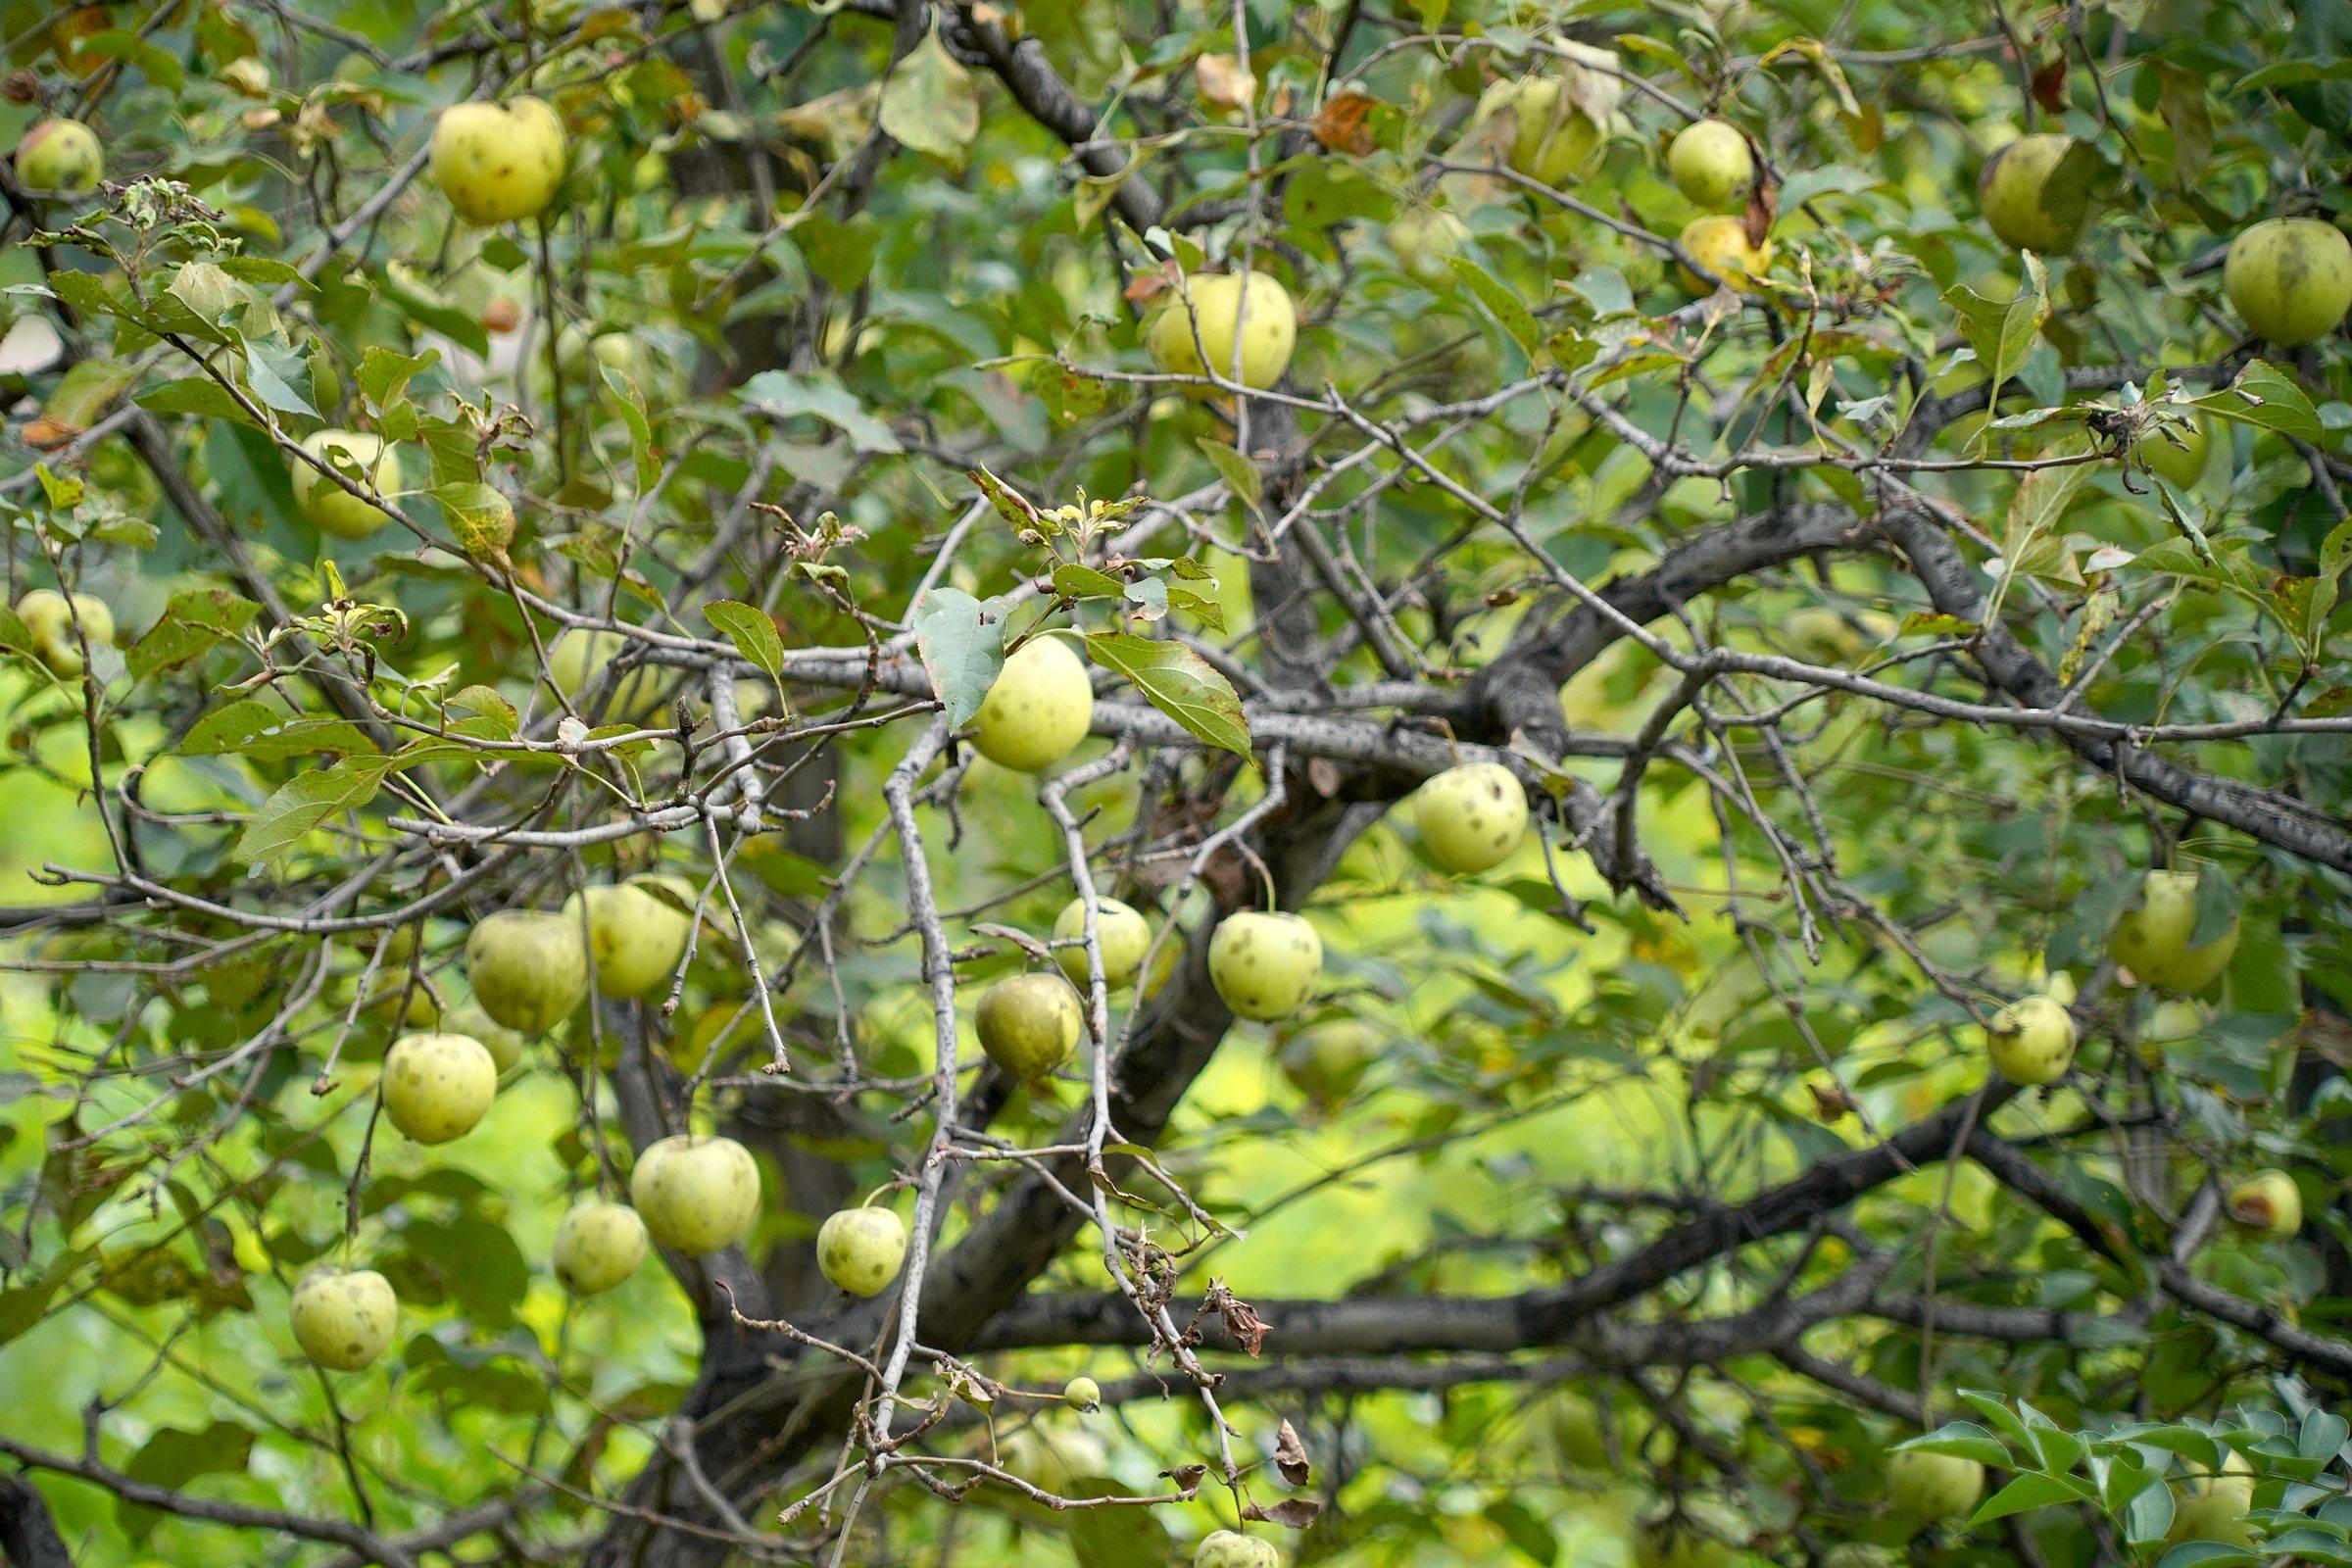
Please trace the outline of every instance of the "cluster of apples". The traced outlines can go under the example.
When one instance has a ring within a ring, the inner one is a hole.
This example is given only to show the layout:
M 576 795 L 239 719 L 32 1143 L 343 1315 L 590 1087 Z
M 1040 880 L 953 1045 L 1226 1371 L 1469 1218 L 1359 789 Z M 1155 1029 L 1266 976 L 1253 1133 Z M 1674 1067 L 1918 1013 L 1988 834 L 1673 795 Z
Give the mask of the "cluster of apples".
M 404 1035 L 388 1050 L 377 1089 L 384 1117 L 411 1142 L 436 1147 L 472 1132 L 493 1105 L 500 1072 L 518 1056 L 521 1038 L 542 1036 L 571 1017 L 587 999 L 592 972 L 596 991 L 616 1001 L 645 997 L 673 976 L 686 954 L 694 923 L 692 890 L 676 877 L 652 874 L 577 892 L 556 912 L 513 908 L 485 916 L 468 933 L 464 959 L 479 1021 L 455 1008 L 440 1028 Z M 578 1202 L 560 1219 L 550 1251 L 553 1272 L 566 1292 L 583 1297 L 611 1290 L 634 1274 L 654 1243 L 690 1258 L 725 1250 L 749 1236 L 758 1216 L 761 1183 L 755 1158 L 740 1143 L 722 1136 L 679 1134 L 653 1143 L 635 1159 L 627 1203 L 599 1200 Z M 290 1302 L 293 1331 L 305 1353 L 321 1366 L 353 1372 L 371 1364 L 391 1342 L 398 1308 L 390 1284 L 377 1271 L 319 1268 L 300 1281 Z M 832 1283 L 858 1296 L 877 1295 L 897 1275 L 908 1242 L 904 1223 L 886 1206 L 858 1206 L 829 1216 L 816 1240 L 819 1267 Z M 507 1044 L 505 1061 L 479 1035 Z
M 2300 217 L 2266 220 L 2246 227 L 2230 243 L 2223 269 L 2224 290 L 2234 310 L 2256 335 L 2282 348 L 2311 343 L 2333 329 L 2352 308 L 2352 241 L 2324 219 Z M 2021 137 L 2005 145 L 1984 165 L 1980 177 L 1981 209 L 1996 236 L 2015 248 L 2057 256 L 2074 250 L 2095 209 L 2096 155 L 2070 135 L 2044 132 Z

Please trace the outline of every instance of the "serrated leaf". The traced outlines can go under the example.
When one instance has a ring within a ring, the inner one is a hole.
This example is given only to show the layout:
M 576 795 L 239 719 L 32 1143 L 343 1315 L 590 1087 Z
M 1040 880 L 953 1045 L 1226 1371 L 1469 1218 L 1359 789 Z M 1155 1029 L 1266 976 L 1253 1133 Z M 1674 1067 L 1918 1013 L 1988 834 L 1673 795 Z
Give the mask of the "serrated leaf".
M 1250 755 L 1250 736 L 1239 697 L 1223 676 L 1197 654 L 1178 643 L 1142 638 L 1123 632 L 1101 632 L 1086 636 L 1087 653 L 1094 661 L 1127 677 L 1153 706 L 1206 744 L 1246 757 Z
M 994 601 L 983 603 L 957 588 L 934 587 L 914 609 L 911 619 L 920 660 L 952 726 L 961 727 L 975 714 L 1004 663 L 1004 618 Z
M 1531 359 L 1536 355 L 1544 337 L 1532 313 L 1519 297 L 1469 257 L 1456 254 L 1446 259 L 1451 269 Z
M 346 759 L 327 768 L 301 773 L 276 790 L 249 819 L 231 853 L 238 863 L 261 865 L 290 851 L 303 837 L 330 815 L 362 807 L 373 798 L 394 762 L 389 758 Z
M 259 760 L 278 760 L 326 753 L 342 756 L 373 753 L 376 747 L 358 726 L 339 718 L 288 716 L 276 706 L 252 698 L 235 701 L 204 716 L 188 732 L 177 749 L 181 756 L 240 755 Z
M 959 168 L 978 132 L 978 101 L 970 73 L 948 53 L 935 30 L 896 65 L 883 88 L 879 110 L 880 128 L 900 143 Z
M 765 612 L 740 602 L 720 600 L 706 606 L 703 612 L 706 618 L 726 635 L 744 658 L 774 679 L 781 678 L 783 648 L 773 620 Z
M 1235 448 L 1211 437 L 1196 437 L 1196 444 L 1211 462 L 1234 494 L 1253 510 L 1259 505 L 1262 494 L 1262 477 L 1256 466 Z

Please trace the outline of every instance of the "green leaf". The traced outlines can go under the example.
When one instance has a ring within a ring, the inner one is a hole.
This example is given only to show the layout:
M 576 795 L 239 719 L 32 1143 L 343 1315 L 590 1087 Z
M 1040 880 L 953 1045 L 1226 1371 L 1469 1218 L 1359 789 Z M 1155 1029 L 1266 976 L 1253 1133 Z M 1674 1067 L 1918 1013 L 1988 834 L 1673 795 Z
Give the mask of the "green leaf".
M 751 377 L 740 390 L 742 398 L 775 418 L 788 418 L 804 415 L 815 416 L 839 427 L 858 451 L 872 453 L 897 453 L 903 448 L 888 426 L 861 408 L 854 396 L 829 373 L 799 374 L 773 369 Z
M 199 375 L 167 382 L 140 393 L 133 401 L 140 407 L 166 416 L 192 416 L 230 420 L 257 430 L 267 427 L 224 388 L 207 376 Z
M 330 815 L 360 808 L 373 798 L 393 764 L 393 759 L 374 757 L 340 760 L 328 768 L 301 773 L 274 792 L 248 821 L 231 853 L 238 863 L 261 865 L 289 852 L 306 834 Z
M 747 660 L 774 679 L 781 678 L 783 652 L 782 643 L 772 618 L 764 612 L 747 604 L 722 600 L 707 605 L 702 612 L 711 624 L 727 635 L 739 653 Z
M 919 658 L 953 727 L 960 727 L 975 714 L 1003 665 L 1004 625 L 1002 612 L 993 601 L 984 603 L 954 587 L 936 587 L 927 592 L 910 616 Z
M 960 167 L 978 131 L 978 98 L 969 72 L 948 53 L 935 30 L 896 65 L 882 92 L 878 119 L 882 130 L 905 146 Z
M 1055 593 L 1062 598 L 1075 601 L 1105 598 L 1116 599 L 1125 597 L 1128 585 L 1121 580 L 1089 566 L 1072 563 L 1066 563 L 1055 567 L 1052 577 Z
M 327 753 L 339 756 L 373 754 L 377 748 L 358 726 L 339 718 L 289 716 L 275 705 L 252 698 L 235 701 L 206 715 L 191 727 L 177 749 L 180 756 L 241 755 L 258 760 L 279 760 Z
M 2262 360 L 2251 361 L 2230 387 L 2194 400 L 2194 406 L 2223 417 L 2273 430 L 2309 444 L 2323 441 L 2323 430 L 2318 415 L 2309 400 L 2291 378 Z
M 1923 1436 L 1892 1446 L 1888 1451 L 1895 1452 L 1915 1450 L 1965 1457 L 1995 1468 L 2008 1468 L 2012 1463 L 2012 1456 L 1999 1440 L 1985 1428 L 1970 1422 L 1949 1422 Z
M 1092 660 L 1127 677 L 1154 707 L 1206 744 L 1246 757 L 1250 755 L 1250 737 L 1239 698 L 1224 677 L 1197 654 L 1178 643 L 1149 639 L 1115 631 L 1089 634 L 1084 641 Z
M 356 374 L 357 383 L 366 401 L 380 414 L 405 399 L 408 383 L 417 374 L 439 361 L 438 349 L 429 349 L 420 355 L 405 356 L 379 346 L 370 346 L 365 351 Z
M 260 613 L 260 606 L 224 589 L 191 590 L 173 595 L 156 623 L 128 652 L 125 662 L 133 677 L 140 678 L 193 660 L 240 631 Z
M 154 1432 L 122 1468 L 133 1478 L 174 1491 L 183 1490 L 189 1482 L 206 1475 L 244 1473 L 256 1440 L 253 1432 L 235 1423 L 218 1420 L 200 1433 L 166 1427 Z M 119 1505 L 119 1518 L 123 1531 L 134 1543 L 142 1543 L 166 1516 L 161 1511 L 124 1501 Z
M 1448 265 L 1532 360 L 1545 337 L 1532 313 L 1516 294 L 1468 257 L 1457 254 L 1447 258 Z
M 2096 1491 L 2085 1482 L 2070 1476 L 2028 1473 L 2018 1477 L 1981 1504 L 1969 1521 L 1967 1529 L 2017 1513 L 2064 1502 L 2096 1500 Z
M 2045 273 L 2038 260 L 2029 253 L 2025 257 L 2025 275 L 2015 296 L 2008 303 L 1988 299 L 1964 286 L 1954 286 L 1941 296 L 1955 311 L 1958 329 L 1990 378 L 1987 407 L 1996 406 L 2003 386 L 2015 376 L 2049 314 Z
M 1207 436 L 1196 437 L 1196 444 L 1209 459 L 1234 494 L 1254 510 L 1258 506 L 1262 495 L 1262 476 L 1256 466 L 1235 448 Z

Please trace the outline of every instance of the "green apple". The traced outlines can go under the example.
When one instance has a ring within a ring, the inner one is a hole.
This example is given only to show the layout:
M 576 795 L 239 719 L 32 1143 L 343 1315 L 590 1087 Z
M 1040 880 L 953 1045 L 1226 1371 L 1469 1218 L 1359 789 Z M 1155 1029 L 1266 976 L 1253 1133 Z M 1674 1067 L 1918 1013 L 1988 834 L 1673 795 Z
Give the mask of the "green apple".
M 1317 1105 L 1332 1106 L 1347 1099 L 1369 1066 L 1377 1059 L 1387 1042 L 1380 1029 L 1357 1017 L 1328 1019 L 1300 1029 L 1282 1042 L 1275 1060 L 1286 1079 Z
M 1245 273 L 1194 274 L 1186 276 L 1151 322 L 1146 343 L 1158 367 L 1167 373 L 1197 376 L 1209 373 L 1253 388 L 1268 388 L 1280 379 L 1292 359 L 1298 322 L 1296 307 L 1286 287 L 1272 277 L 1255 271 Z M 1240 361 L 1236 375 L 1237 338 Z
M 1692 260 L 1725 286 L 1739 292 L 1753 292 L 1768 270 L 1775 251 L 1769 236 L 1758 246 L 1748 242 L 1744 217 L 1734 215 L 1708 215 L 1690 221 L 1680 233 L 1678 243 Z M 1686 287 L 1694 294 L 1708 294 L 1715 288 L 1689 268 L 1681 268 L 1679 273 Z
M 103 148 L 98 137 L 86 124 L 69 118 L 52 118 L 35 123 L 19 142 L 13 163 L 19 182 L 34 195 L 73 197 L 87 194 L 98 186 L 104 172 Z
M 1889 1456 L 1886 1467 L 1889 1505 L 1896 1514 L 1911 1519 L 1962 1519 L 1972 1513 L 1982 1498 L 1984 1483 L 1984 1466 L 1973 1458 L 1906 1449 Z
M 1242 911 L 1224 918 L 1213 933 L 1207 954 L 1211 983 L 1228 1007 L 1240 1017 L 1265 1022 L 1295 1013 L 1313 996 L 1319 979 L 1322 952 L 1319 936 L 1302 916 L 1286 912 Z
M 587 958 L 579 922 L 558 913 L 508 909 L 483 918 L 470 931 L 466 950 L 467 976 L 477 1003 L 492 1019 L 526 1036 L 542 1035 L 571 1014 L 587 997 Z
M 982 755 L 998 764 L 1030 774 L 1042 771 L 1067 756 L 1087 736 L 1093 713 L 1093 695 L 1084 662 L 1063 638 L 1039 635 L 1008 655 L 974 717 L 971 739 Z
M 644 1259 L 649 1246 L 648 1227 L 636 1210 L 622 1203 L 594 1200 L 576 1204 L 560 1219 L 552 1245 L 552 1264 L 561 1286 L 572 1296 L 583 1297 L 610 1290 L 632 1275 Z
M 481 1044 L 489 1054 L 498 1071 L 504 1073 L 521 1061 L 524 1042 L 520 1034 L 496 1022 L 476 1003 L 466 1002 L 450 1008 L 439 1021 L 447 1032 L 468 1036 Z
M 1524 839 L 1529 815 L 1525 791 L 1516 776 L 1500 763 L 1482 762 L 1457 765 L 1429 779 L 1416 794 L 1415 816 L 1424 850 L 1445 869 L 1457 874 L 1475 874 L 1494 867 L 1515 853 Z
M 1065 1405 L 1081 1413 L 1091 1413 L 1101 1407 L 1102 1392 L 1099 1384 L 1091 1377 L 1082 1375 L 1071 1379 L 1065 1385 L 1061 1397 Z
M 553 198 L 565 173 L 566 145 L 563 123 L 553 109 L 537 98 L 519 97 L 507 104 L 472 102 L 453 105 L 439 115 L 431 141 L 429 174 L 462 218 L 485 226 L 542 213 Z
M 1986 1050 L 1993 1069 L 2011 1083 L 2034 1086 L 2051 1084 L 2065 1075 L 2076 1046 L 2076 1029 L 2066 1005 L 2048 996 L 2024 997 L 2000 1008 L 1986 1032 Z
M 721 1250 L 748 1236 L 756 1219 L 760 1193 L 760 1169 L 748 1150 L 727 1137 L 677 1135 L 654 1143 L 639 1155 L 631 1178 L 631 1200 L 655 1242 L 689 1256 Z
M 1080 998 L 1060 975 L 1025 974 L 1000 980 L 984 993 L 974 1012 L 975 1030 L 985 1053 L 1002 1068 L 1019 1080 L 1034 1082 L 1050 1077 L 1069 1059 L 1085 1029 Z
M 2250 1463 L 2239 1452 L 2229 1450 L 2220 1475 L 2193 1465 L 2174 1489 L 2176 1514 L 2167 1540 L 2176 1543 L 2195 1541 L 2219 1543 L 2243 1548 L 2253 1544 L 2254 1532 L 2246 1516 L 2251 1507 L 2256 1484 Z
M 1114 899 L 1098 899 L 1097 926 L 1105 981 L 1113 989 L 1129 984 L 1140 970 L 1151 944 L 1152 930 L 1149 920 L 1132 906 Z M 1059 912 L 1053 929 L 1054 942 L 1079 945 L 1054 948 L 1054 959 L 1073 985 L 1084 987 L 1090 983 L 1088 957 L 1083 945 L 1085 906 L 1083 899 L 1074 899 Z
M 1571 41 L 1560 41 L 1541 72 L 1491 85 L 1482 96 L 1472 121 L 1472 134 L 1491 124 L 1509 138 L 1502 146 L 1502 158 L 1512 170 L 1550 187 L 1559 188 L 1587 169 L 1626 89 L 1615 53 Z
M 2229 1194 L 2228 1210 L 2232 1222 L 2256 1238 L 2267 1241 L 2289 1239 L 2300 1230 L 2304 1214 L 2300 1192 L 2292 1177 L 2280 1170 L 2266 1169 L 2232 1188 Z
M 296 462 L 290 469 L 293 498 L 300 514 L 320 531 L 349 540 L 370 536 L 391 520 L 390 513 L 353 494 L 310 463 Z M 397 452 L 373 434 L 325 428 L 302 439 L 302 450 L 386 499 L 400 489 L 402 474 Z
M 1987 223 L 1998 238 L 2012 247 L 2044 255 L 2062 255 L 2075 249 L 2090 211 L 2091 184 L 2097 168 L 2096 155 L 2065 134 L 2035 134 L 2021 137 L 2003 146 L 1985 163 L 1980 176 L 1980 205 Z
M 1279 1568 L 1281 1560 L 1279 1550 L 1271 1541 L 1245 1536 L 1235 1532 L 1219 1530 L 1203 1538 L 1198 1545 L 1193 1560 L 1194 1568 Z
M 455 1033 L 409 1034 L 394 1043 L 387 1054 L 379 1089 L 385 1112 L 396 1128 L 416 1142 L 430 1145 L 444 1144 L 468 1132 L 488 1110 L 495 1094 L 498 1069 L 488 1050 L 476 1040 Z
M 1667 170 L 1674 184 L 1689 201 L 1704 209 L 1722 209 L 1743 199 L 1756 172 L 1753 154 L 1745 135 L 1733 123 L 1710 116 L 1687 126 L 1674 137 L 1667 152 Z
M 290 1321 L 296 1340 L 306 1356 L 318 1365 L 339 1371 L 358 1371 L 373 1363 L 389 1345 L 397 1325 L 397 1299 L 391 1287 L 381 1274 L 370 1270 L 350 1272 L 323 1266 L 309 1272 L 299 1281 L 291 1297 Z
M 2143 882 L 2139 903 L 2119 916 L 2108 945 L 2111 956 L 2140 984 L 2184 997 L 2201 991 L 2226 969 L 2238 942 L 2238 926 L 2234 916 L 2226 930 L 2199 947 L 2190 945 L 2195 934 L 2198 876 L 2194 871 L 2151 871 Z
M 112 645 L 116 628 L 111 609 L 95 596 L 76 594 L 71 598 L 51 589 L 35 589 L 24 594 L 16 607 L 17 615 L 24 622 L 30 637 L 30 652 L 55 674 L 69 679 L 80 675 L 85 667 L 80 639 L 85 636 L 91 645 Z M 77 637 L 74 621 L 77 617 L 80 624 Z
M 816 1246 L 820 1272 L 836 1287 L 855 1296 L 869 1298 L 882 1293 L 898 1275 L 908 1246 L 908 1234 L 903 1219 L 892 1209 L 876 1205 L 841 1209 L 827 1218 L 819 1230 Z
M 2331 223 L 2317 218 L 2275 219 L 2251 225 L 2231 242 L 2224 267 L 2224 288 L 2233 308 L 2254 333 L 2278 346 L 2294 346 L 2312 342 L 2333 330 L 2352 307 L 2352 243 Z
M 1402 211 L 1387 225 L 1384 237 L 1400 270 L 1425 284 L 1435 284 L 1453 277 L 1448 259 L 1466 252 L 1472 237 L 1467 227 L 1451 214 L 1430 205 L 1415 205 Z
M 645 877 L 614 885 L 597 885 L 573 894 L 563 907 L 563 917 L 577 926 L 584 898 L 588 950 L 593 957 L 594 983 L 601 994 L 617 999 L 637 998 L 670 982 L 684 956 L 693 926 L 694 891 L 677 879 Z M 667 899 L 651 890 L 658 885 L 671 895 Z
M 547 653 L 547 675 L 555 689 L 575 703 L 601 690 L 607 668 L 624 648 L 627 639 L 618 631 L 572 627 L 560 634 Z M 646 720 L 662 707 L 659 666 L 640 664 L 621 677 L 611 693 L 602 716 L 609 722 Z

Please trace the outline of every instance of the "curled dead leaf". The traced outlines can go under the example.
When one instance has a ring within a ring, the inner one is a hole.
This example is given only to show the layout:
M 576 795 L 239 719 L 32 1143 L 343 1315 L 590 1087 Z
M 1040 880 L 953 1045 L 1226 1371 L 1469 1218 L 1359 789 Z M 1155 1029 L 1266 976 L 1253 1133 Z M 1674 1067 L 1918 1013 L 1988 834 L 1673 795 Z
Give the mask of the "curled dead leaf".
M 64 445 L 80 433 L 81 427 L 43 414 L 31 419 L 21 429 L 21 438 L 26 445 L 37 450 L 51 450 Z
M 1213 107 L 1230 110 L 1240 110 L 1253 98 L 1257 86 L 1255 76 L 1245 68 L 1237 57 L 1220 54 L 1204 54 L 1197 60 L 1195 70 L 1200 100 Z
M 1305 1486 L 1311 1477 L 1311 1466 L 1300 1440 L 1290 1420 L 1286 1418 L 1280 1423 L 1273 1456 L 1275 1464 L 1287 1483 L 1294 1487 Z
M 1242 1510 L 1242 1517 L 1247 1520 L 1276 1524 L 1295 1529 L 1303 1529 L 1317 1517 L 1323 1508 L 1319 1500 L 1302 1497 L 1289 1497 L 1270 1506 L 1249 1505 Z
M 1335 94 L 1324 102 L 1308 127 L 1316 140 L 1328 150 L 1357 156 L 1370 155 L 1376 144 L 1367 123 L 1368 116 L 1380 101 L 1360 91 L 1347 90 Z

